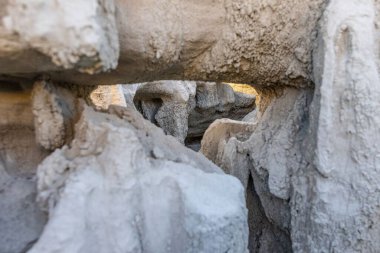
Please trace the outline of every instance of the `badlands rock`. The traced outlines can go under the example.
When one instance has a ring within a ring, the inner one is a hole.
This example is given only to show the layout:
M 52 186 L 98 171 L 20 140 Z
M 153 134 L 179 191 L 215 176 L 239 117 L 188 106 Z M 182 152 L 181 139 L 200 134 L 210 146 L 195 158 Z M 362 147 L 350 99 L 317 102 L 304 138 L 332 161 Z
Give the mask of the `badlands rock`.
M 145 118 L 161 127 L 166 133 L 175 137 L 181 142 L 184 143 L 188 129 L 188 119 L 190 111 L 195 107 L 195 103 L 196 83 L 188 81 L 179 82 L 173 81 L 162 81 L 158 82 L 155 82 L 143 84 L 137 89 L 134 99 L 135 106 L 143 114 Z
M 300 128 L 305 124 L 304 120 L 307 114 L 307 106 L 311 99 L 307 92 L 300 91 L 293 89 L 286 89 L 281 96 L 273 101 L 256 123 L 234 121 L 228 120 L 219 120 L 213 123 L 206 132 L 202 142 L 201 152 L 227 172 L 239 178 L 247 190 L 247 202 L 250 212 L 249 219 L 250 225 L 250 252 L 290 252 L 292 247 L 290 235 L 290 228 L 291 216 L 289 203 L 290 193 L 290 176 L 293 170 L 299 169 L 301 157 L 299 144 L 304 136 Z
M 91 92 L 89 96 L 91 101 L 90 105 L 93 105 L 96 109 L 101 110 L 108 110 L 108 109 L 111 105 L 115 105 L 119 106 L 126 107 L 127 105 L 124 95 L 123 89 L 121 85 L 99 85 L 98 87 Z
M 69 90 L 46 81 L 41 80 L 36 82 L 32 89 L 27 85 L 23 87 L 12 84 L 0 84 L 0 151 L 0 253 L 11 253 L 26 252 L 38 239 L 46 223 L 46 215 L 41 211 L 36 202 L 37 191 L 36 186 L 36 169 L 39 163 L 49 154 L 49 150 L 53 150 L 60 147 L 69 142 L 73 136 L 73 127 L 78 116 L 77 111 L 76 99 Z M 91 104 L 100 104 L 98 99 L 90 99 L 91 89 L 76 90 L 77 96 L 87 97 Z M 103 92 L 100 97 L 104 98 L 110 94 Z
M 243 124 L 252 124 L 253 133 L 247 140 L 238 138 L 235 132 L 221 133 L 222 128 L 230 128 L 231 123 L 216 122 L 206 133 L 202 148 L 202 152 L 226 171 L 237 176 L 247 188 L 247 204 L 250 211 L 250 249 L 256 252 L 355 252 L 378 252 L 380 248 L 379 238 L 380 230 L 380 204 L 379 131 L 380 119 L 377 112 L 379 107 L 380 84 L 378 62 L 377 9 L 372 1 L 330 1 L 321 21 L 319 34 L 318 47 L 315 51 L 314 74 L 317 87 L 311 103 L 311 92 L 286 89 L 281 96 L 271 96 L 263 101 L 265 109 L 261 109 L 253 123 L 236 123 L 235 129 Z M 242 129 L 249 133 L 252 129 Z M 220 139 L 214 138 L 220 134 Z M 379 6 L 378 0 L 374 3 Z
M 190 138 L 201 138 L 209 125 L 217 119 L 224 118 L 228 118 L 237 120 L 241 120 L 246 115 L 255 109 L 255 96 L 253 95 L 234 91 L 228 84 L 222 83 L 197 82 L 196 99 L 196 107 L 190 112 L 188 123 L 189 127 L 188 136 Z
M 67 69 L 75 69 L 80 72 L 89 74 L 116 68 L 119 54 L 119 44 L 115 16 L 115 7 L 111 0 L 81 0 L 70 2 L 63 0 L 45 2 L 44 0 L 18 0 L 12 1 L 2 0 L 1 5 L 0 38 L 1 36 L 0 63 L 3 74 L 13 74 L 18 77 L 23 73 L 32 73 L 31 77 L 35 77 L 35 73 L 42 73 L 46 71 L 55 71 Z M 88 85 L 93 83 L 87 81 Z
M 31 90 L 12 84 L 1 83 L 0 87 L 0 208 L 0 252 L 5 253 L 25 252 L 35 243 L 43 229 L 46 222 L 46 216 L 39 208 L 35 200 L 37 194 L 35 173 L 37 165 L 49 154 L 35 143 L 35 136 L 33 116 L 31 102 Z
M 380 136 L 379 132 L 380 120 L 378 109 L 380 105 L 380 83 L 378 59 L 379 41 L 377 24 L 380 20 L 377 12 L 380 2 L 376 1 L 376 9 L 372 1 L 331 1 L 322 19 L 319 44 L 315 57 L 315 76 L 317 87 L 311 109 L 310 137 L 304 157 L 306 161 L 304 169 L 296 172 L 292 178 L 293 192 L 292 203 L 292 218 L 292 229 L 293 247 L 295 251 L 320 252 L 378 252 L 380 248 L 380 182 L 379 144 Z
M 216 0 L 195 1 L 147 0 L 136 1 L 130 0 L 81 0 L 70 2 L 63 0 L 56 1 L 32 0 L 3 1 L 0 8 L 0 34 L 2 46 L 0 52 L 0 71 L 2 78 L 17 77 L 34 78 L 36 73 L 49 72 L 53 80 L 85 85 L 94 84 L 136 83 L 157 80 L 189 80 L 226 81 L 276 87 L 286 85 L 297 87 L 312 86 L 312 74 L 311 54 L 316 33 L 317 22 L 324 10 L 325 0 L 260 1 L 242 0 Z M 115 68 L 112 72 L 100 73 L 95 77 L 88 74 Z
M 248 243 L 247 212 L 245 206 L 244 191 L 239 181 L 233 177 L 225 175 L 221 170 L 199 154 L 185 148 L 172 137 L 166 135 L 158 128 L 143 119 L 135 110 L 118 107 L 110 108 L 113 115 L 95 112 L 86 106 L 76 127 L 75 138 L 71 145 L 58 149 L 38 167 L 38 200 L 42 208 L 49 212 L 49 220 L 40 239 L 28 253 L 61 252 L 79 253 L 92 252 L 216 252 L 246 252 Z
M 192 140 L 201 139 L 208 126 L 214 121 L 219 118 L 224 118 L 241 119 L 247 114 L 253 110 L 255 106 L 255 96 L 234 91 L 228 84 L 218 83 L 175 81 L 161 81 L 159 82 L 153 82 L 140 85 L 136 92 L 134 99 L 137 108 L 144 116 L 144 117 L 162 128 L 166 133 L 176 137 L 180 142 L 184 143 L 185 139 Z

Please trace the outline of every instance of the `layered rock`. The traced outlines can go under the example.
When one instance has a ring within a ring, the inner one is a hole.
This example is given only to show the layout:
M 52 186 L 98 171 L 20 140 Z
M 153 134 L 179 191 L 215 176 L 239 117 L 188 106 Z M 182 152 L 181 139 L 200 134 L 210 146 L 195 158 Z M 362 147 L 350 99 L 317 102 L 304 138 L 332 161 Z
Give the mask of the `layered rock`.
M 152 252 L 246 252 L 248 235 L 244 197 L 244 191 L 238 180 L 225 174 L 201 155 L 187 149 L 171 137 L 166 136 L 161 130 L 143 119 L 135 110 L 117 107 L 110 110 L 113 115 L 95 112 L 86 106 L 76 127 L 75 138 L 71 145 L 58 149 L 38 167 L 38 200 L 44 210 L 49 211 L 49 220 L 40 239 L 29 252 Z

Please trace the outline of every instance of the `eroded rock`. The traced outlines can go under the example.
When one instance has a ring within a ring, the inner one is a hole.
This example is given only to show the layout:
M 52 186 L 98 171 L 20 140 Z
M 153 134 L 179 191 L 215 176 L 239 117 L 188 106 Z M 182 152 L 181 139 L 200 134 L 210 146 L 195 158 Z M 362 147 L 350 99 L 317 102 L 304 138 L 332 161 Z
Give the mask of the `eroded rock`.
M 251 94 L 247 94 L 240 92 L 234 92 L 230 85 L 223 83 L 215 83 L 197 82 L 196 99 L 196 106 L 190 113 L 188 123 L 189 125 L 188 138 L 201 139 L 209 125 L 217 119 L 226 118 L 240 120 L 247 114 L 251 112 L 255 109 L 255 96 Z
M 244 192 L 239 181 L 232 177 L 223 174 L 221 170 L 199 154 L 185 148 L 172 137 L 166 135 L 158 128 L 143 119 L 135 110 L 118 107 L 110 110 L 113 115 L 95 112 L 86 106 L 76 127 L 76 135 L 71 145 L 58 149 L 38 167 L 38 200 L 42 207 L 49 212 L 49 221 L 41 237 L 28 253 L 43 252 L 146 252 L 246 252 L 248 240 Z
M 379 44 L 378 29 L 375 24 L 379 21 L 378 11 L 379 1 L 365 1 L 340 1 L 330 1 L 321 23 L 319 46 L 315 53 L 315 77 L 317 84 L 311 112 L 310 137 L 304 157 L 307 162 L 303 170 L 297 172 L 292 178 L 293 191 L 292 203 L 292 218 L 292 227 L 293 247 L 295 251 L 322 252 L 377 252 L 380 248 L 379 236 L 380 232 L 380 165 L 379 160 L 380 148 L 378 144 L 380 140 L 379 130 L 380 118 L 378 114 L 380 87 L 378 56 Z
M 379 219 L 380 201 L 380 172 L 378 158 L 380 152 L 378 144 L 380 123 L 378 114 L 380 87 L 378 61 L 377 10 L 378 1 L 342 1 L 330 1 L 321 21 L 317 47 L 315 51 L 314 74 L 317 88 L 311 101 L 311 92 L 286 89 L 280 95 L 264 97 L 264 110 L 259 109 L 255 119 L 251 120 L 256 127 L 248 140 L 239 140 L 234 132 L 221 134 L 219 139 L 215 139 L 225 123 L 219 122 L 206 133 L 203 151 L 205 155 L 222 167 L 225 171 L 238 176 L 247 187 L 247 204 L 250 211 L 250 249 L 256 252 L 358 252 L 377 252 L 380 248 L 378 237 L 380 233 Z
M 176 137 L 180 142 L 184 143 L 186 138 L 186 144 L 190 145 L 194 142 L 199 142 L 207 128 L 214 120 L 221 118 L 241 119 L 255 108 L 255 96 L 250 94 L 246 94 L 239 92 L 235 92 L 228 84 L 220 83 L 192 82 L 164 81 L 141 84 L 137 90 L 134 99 L 137 109 L 143 114 L 145 118 L 159 126 L 168 134 Z
M 290 196 L 290 177 L 293 171 L 300 167 L 301 153 L 300 143 L 305 136 L 301 130 L 307 114 L 308 103 L 310 103 L 311 97 L 307 92 L 300 91 L 293 89 L 284 90 L 280 97 L 274 99 L 255 123 L 226 120 L 219 120 L 213 123 L 206 132 L 202 142 L 201 152 L 212 161 L 229 173 L 239 178 L 247 190 L 247 202 L 250 212 L 250 251 L 255 252 L 292 252 L 292 242 L 290 237 L 291 227 L 291 215 L 289 202 Z
M 243 0 L 216 1 L 212 0 L 197 1 L 144 0 L 138 2 L 131 0 L 79 0 L 72 3 L 62 0 L 53 3 L 40 0 L 3 1 L 0 14 L 3 21 L 0 26 L 3 48 L 0 52 L 0 72 L 5 79 L 9 75 L 33 78 L 35 72 L 50 72 L 53 80 L 84 85 L 95 84 L 137 83 L 158 80 L 195 80 L 246 83 L 276 87 L 286 85 L 296 87 L 312 86 L 312 58 L 313 42 L 316 36 L 317 23 L 323 12 L 326 0 L 259 1 Z M 96 77 L 78 72 L 92 73 L 101 70 L 105 71 L 116 67 L 119 52 L 119 63 L 115 71 L 99 73 Z M 46 18 L 51 22 L 44 22 Z
M 184 143 L 188 129 L 188 119 L 190 111 L 195 107 L 195 103 L 196 83 L 188 81 L 181 82 L 171 81 L 161 81 L 159 82 L 155 82 L 143 84 L 138 88 L 134 97 L 134 102 L 138 110 L 143 114 L 145 118 L 161 127 L 166 133 L 175 137 L 181 142 Z

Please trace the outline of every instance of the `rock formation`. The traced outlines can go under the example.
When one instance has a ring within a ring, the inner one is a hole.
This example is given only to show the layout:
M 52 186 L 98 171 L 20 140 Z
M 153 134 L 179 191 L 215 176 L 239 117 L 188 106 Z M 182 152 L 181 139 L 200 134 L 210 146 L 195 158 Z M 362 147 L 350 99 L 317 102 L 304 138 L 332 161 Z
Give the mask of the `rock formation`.
M 118 107 L 111 110 L 114 115 L 98 113 L 87 107 L 83 112 L 76 126 L 75 138 L 71 145 L 58 149 L 38 167 L 38 200 L 44 210 L 49 211 L 49 220 L 40 239 L 29 252 L 31 253 L 46 252 L 164 252 L 246 252 L 247 238 L 246 212 L 243 188 L 238 180 L 221 172 L 221 170 L 199 154 L 186 149 L 172 138 L 165 136 L 163 132 L 143 119 L 135 110 Z
M 0 0 L 0 253 L 47 252 L 246 252 L 248 247 L 251 252 L 380 252 L 380 142 L 378 109 L 380 105 L 379 54 L 380 0 L 297 0 L 289 1 L 215 0 L 193 1 L 145 0 L 55 0 Z M 240 121 L 222 118 L 213 123 L 205 133 L 201 153 L 239 180 L 227 175 L 199 153 L 191 151 L 134 112 L 130 97 L 125 101 L 120 95 L 120 86 L 97 86 L 125 83 L 144 83 L 158 80 L 193 80 L 182 86 L 178 83 L 165 87 L 158 82 L 149 86 L 155 97 L 148 97 L 148 91 L 136 95 L 144 114 L 183 142 L 189 134 L 198 136 L 198 128 L 206 128 L 200 123 L 197 108 L 206 108 L 207 119 L 218 118 L 248 98 L 218 86 L 211 88 L 193 83 L 212 82 L 243 83 L 253 85 L 257 91 L 258 108 Z M 218 103 L 211 94 L 224 94 Z M 109 106 L 116 103 L 128 108 Z
M 240 120 L 247 114 L 253 110 L 255 106 L 255 96 L 251 94 L 247 94 L 239 92 L 235 92 L 228 84 L 220 83 L 177 81 L 161 81 L 142 84 L 141 83 L 137 89 L 133 100 L 137 109 L 143 114 L 145 118 L 159 126 L 167 133 L 177 138 L 180 142 L 190 144 L 190 143 L 201 139 L 204 133 L 210 124 L 217 119 L 222 118 L 228 118 Z
M 307 115 L 307 110 L 311 97 L 308 93 L 292 89 L 287 89 L 270 104 L 261 117 L 254 122 L 246 122 L 219 120 L 212 124 L 206 132 L 202 142 L 201 152 L 207 157 L 223 168 L 226 172 L 234 175 L 239 178 L 247 190 L 247 202 L 250 212 L 249 224 L 251 229 L 250 234 L 250 252 L 290 252 L 292 245 L 290 234 L 291 230 L 291 212 L 289 203 L 291 191 L 290 175 L 302 165 L 301 146 L 302 140 L 307 135 L 301 130 Z
M 189 125 L 188 138 L 196 138 L 201 139 L 204 133 L 211 123 L 217 119 L 224 118 L 239 120 L 243 119 L 246 115 L 255 109 L 255 96 L 251 94 L 239 92 L 235 92 L 230 85 L 223 83 L 197 82 L 196 97 L 196 106 L 189 116 Z
M 138 2 L 130 0 L 81 0 L 70 3 L 64 0 L 49 2 L 41 0 L 3 0 L 2 6 L 0 31 L 2 42 L 0 53 L 0 72 L 3 78 L 11 76 L 35 77 L 35 73 L 48 72 L 53 80 L 89 85 L 124 83 L 135 83 L 158 80 L 191 80 L 228 81 L 238 83 L 248 83 L 263 86 L 273 86 L 286 85 L 296 87 L 312 86 L 312 52 L 317 23 L 324 9 L 325 0 L 262 1 L 242 0 L 209 0 L 201 1 L 143 0 Z M 99 72 L 117 67 L 113 72 Z M 95 78 L 85 73 L 98 73 Z
M 166 133 L 175 137 L 181 142 L 183 143 L 187 135 L 188 127 L 188 119 L 190 111 L 195 107 L 195 98 L 196 86 L 195 82 L 187 82 L 185 81 L 180 83 L 173 81 L 162 81 L 158 82 L 155 82 L 143 84 L 138 88 L 134 97 L 134 102 L 137 109 L 143 114 L 145 118 L 161 127 Z

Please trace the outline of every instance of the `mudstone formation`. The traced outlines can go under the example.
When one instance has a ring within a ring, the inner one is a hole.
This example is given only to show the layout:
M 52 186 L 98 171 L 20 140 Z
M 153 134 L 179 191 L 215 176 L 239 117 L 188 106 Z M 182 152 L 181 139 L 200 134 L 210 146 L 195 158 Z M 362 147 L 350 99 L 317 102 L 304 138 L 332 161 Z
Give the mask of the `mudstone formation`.
M 133 103 L 131 106 L 136 108 L 143 114 L 145 118 L 160 127 L 167 133 L 175 137 L 182 143 L 193 146 L 197 144 L 210 124 L 217 119 L 222 118 L 229 118 L 239 120 L 243 119 L 246 115 L 254 110 L 255 106 L 255 96 L 251 94 L 236 92 L 228 84 L 220 83 L 181 81 L 161 81 L 139 84 L 136 90 L 134 85 L 125 85 L 133 87 L 125 87 L 126 93 L 126 100 L 132 100 L 127 98 L 131 94 L 133 94 Z
M 191 1 L 147 0 L 56 0 L 0 0 L 0 253 L 10 253 L 175 252 L 261 252 L 380 252 L 380 246 L 380 75 L 380 0 L 298 0 L 288 1 L 219 0 Z M 256 91 L 256 107 L 252 105 L 253 97 L 235 92 L 222 82 L 250 84 Z M 194 152 L 182 144 L 202 136 L 200 152 Z M 133 85 L 131 89 L 116 84 Z

